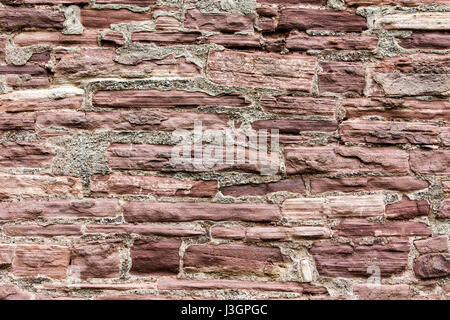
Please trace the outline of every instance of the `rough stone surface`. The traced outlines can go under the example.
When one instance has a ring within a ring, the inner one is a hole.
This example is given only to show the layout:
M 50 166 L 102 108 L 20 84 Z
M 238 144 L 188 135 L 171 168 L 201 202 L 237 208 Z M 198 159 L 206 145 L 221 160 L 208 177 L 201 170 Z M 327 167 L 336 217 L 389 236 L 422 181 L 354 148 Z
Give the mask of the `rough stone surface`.
M 0 0 L 0 300 L 252 300 L 275 299 L 312 300 L 450 300 L 448 236 L 450 212 L 450 49 L 449 0 Z

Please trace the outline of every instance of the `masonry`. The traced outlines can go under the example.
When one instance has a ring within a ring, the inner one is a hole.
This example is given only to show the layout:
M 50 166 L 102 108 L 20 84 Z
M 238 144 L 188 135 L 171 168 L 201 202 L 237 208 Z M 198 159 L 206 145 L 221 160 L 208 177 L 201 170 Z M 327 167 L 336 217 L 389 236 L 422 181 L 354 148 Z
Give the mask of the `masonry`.
M 450 1 L 444 0 L 0 0 L 0 299 L 387 299 L 448 300 L 450 296 L 450 257 L 448 241 L 450 230 Z M 277 129 L 279 133 L 279 169 L 262 176 L 256 167 L 244 164 L 219 166 L 203 170 L 189 165 L 170 165 L 169 153 L 178 142 L 173 133 L 178 129 L 193 131 L 195 121 L 200 121 L 204 129 L 242 132 Z

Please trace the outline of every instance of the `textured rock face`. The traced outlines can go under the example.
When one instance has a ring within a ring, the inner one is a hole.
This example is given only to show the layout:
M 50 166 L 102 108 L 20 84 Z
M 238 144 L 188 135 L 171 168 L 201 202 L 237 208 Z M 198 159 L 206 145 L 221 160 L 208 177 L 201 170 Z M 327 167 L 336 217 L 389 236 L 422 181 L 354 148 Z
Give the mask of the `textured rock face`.
M 391 276 L 399 273 L 405 270 L 408 260 L 408 254 L 410 247 L 408 242 L 404 240 L 393 240 L 390 244 L 382 245 L 375 244 L 373 245 L 361 245 L 353 246 L 328 242 L 320 242 L 315 243 L 311 250 L 315 260 L 319 274 L 330 277 L 342 277 L 346 278 L 361 277 L 369 277 L 368 267 L 375 266 L 379 268 L 381 276 Z
M 228 51 L 220 52 L 211 52 L 208 61 L 208 78 L 212 81 L 220 84 L 244 86 L 268 88 L 283 90 L 297 90 L 309 92 L 311 91 L 316 58 L 312 57 L 296 55 L 283 56 L 276 54 L 254 53 Z
M 184 256 L 184 265 L 187 270 L 207 272 L 216 272 L 223 269 L 223 272 L 232 274 L 247 273 L 259 275 L 263 274 L 274 276 L 281 272 L 286 263 L 291 260 L 282 254 L 278 248 L 271 248 L 237 245 L 227 245 L 211 246 L 193 246 L 189 247 Z
M 450 300 L 449 270 L 450 166 L 450 0 L 0 0 L 0 299 L 58 300 L 63 299 L 116 300 L 192 299 L 399 300 Z
M 164 275 L 177 274 L 179 270 L 179 250 L 181 242 L 177 240 L 143 240 L 139 241 L 136 241 L 131 249 L 131 256 L 133 263 L 131 268 L 131 272 L 137 275 Z

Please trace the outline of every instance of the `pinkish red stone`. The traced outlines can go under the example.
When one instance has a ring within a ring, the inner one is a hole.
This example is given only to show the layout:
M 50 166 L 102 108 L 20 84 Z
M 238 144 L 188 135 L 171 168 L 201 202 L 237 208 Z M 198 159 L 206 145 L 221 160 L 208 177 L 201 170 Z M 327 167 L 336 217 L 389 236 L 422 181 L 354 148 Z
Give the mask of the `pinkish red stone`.
M 420 256 L 414 260 L 414 271 L 417 277 L 424 279 L 443 277 L 450 275 L 450 253 L 433 253 Z
M 431 236 L 431 229 L 426 225 L 420 222 L 387 222 L 383 223 L 373 222 L 369 222 L 365 220 L 342 220 L 340 224 L 333 228 L 338 232 L 335 235 L 343 237 L 363 237 L 367 236 L 382 237 L 397 237 L 420 236 Z
M 185 20 L 184 27 L 190 29 L 203 30 L 220 32 L 229 33 L 247 31 L 253 31 L 254 16 L 249 15 L 247 16 L 239 14 L 205 14 L 195 9 L 186 11 L 185 16 Z
M 50 163 L 53 158 L 53 155 L 50 149 L 36 143 L 8 143 L 6 142 L 0 145 L 0 167 L 17 167 L 38 168 Z
M 240 86 L 270 88 L 282 90 L 292 90 L 310 92 L 311 90 L 316 58 L 314 57 L 299 55 L 283 55 L 271 53 L 254 53 L 226 50 L 224 51 L 211 51 L 208 60 L 207 72 L 208 78 L 212 81 L 220 84 Z
M 426 200 L 418 201 L 409 200 L 405 195 L 401 201 L 391 204 L 386 206 L 386 215 L 388 219 L 410 219 L 421 216 L 427 216 L 430 211 L 430 206 Z
M 374 50 L 377 48 L 378 38 L 373 36 L 312 36 L 302 33 L 290 33 L 286 40 L 286 47 L 290 50 L 296 51 L 319 50 Z
M 106 9 L 99 10 L 88 8 L 84 8 L 86 9 L 81 9 L 81 23 L 84 27 L 88 28 L 97 29 L 109 29 L 111 24 L 128 23 L 135 21 L 148 21 L 152 20 L 152 14 L 148 12 L 138 13 L 132 12 L 126 9 L 114 10 L 104 10 Z
M 353 291 L 356 296 L 361 300 L 410 300 L 410 293 L 409 286 L 401 284 L 399 285 L 391 285 L 369 284 L 354 284 L 353 287 Z
M 3 231 L 6 235 L 14 237 L 15 236 L 41 237 L 71 236 L 78 236 L 82 235 L 81 229 L 81 225 L 62 225 L 60 224 L 44 226 L 34 225 L 26 224 L 28 225 L 9 225 L 4 227 Z
M 407 119 L 430 120 L 444 120 L 450 118 L 450 102 L 444 100 L 426 101 L 407 99 L 372 98 L 374 99 L 362 98 L 357 98 L 353 99 L 343 99 L 343 106 L 346 111 L 346 117 L 350 119 L 366 116 L 379 116 L 383 117 L 387 120 L 396 119 Z
M 82 279 L 95 278 L 119 278 L 120 268 L 119 246 L 115 244 L 105 243 L 94 243 L 92 244 L 78 244 L 74 245 L 71 256 L 71 267 L 72 272 L 78 272 Z
M 389 277 L 404 271 L 408 263 L 408 256 L 410 249 L 409 240 L 393 240 L 388 244 L 358 245 L 353 246 L 346 244 L 341 244 L 329 242 L 315 242 L 310 250 L 316 262 L 317 269 L 320 275 L 328 277 L 342 277 L 346 278 L 367 277 L 371 275 L 368 271 L 368 267 L 375 266 L 380 267 L 381 277 Z
M 449 251 L 448 242 L 448 237 L 447 235 L 443 235 L 441 236 L 440 236 L 423 240 L 418 240 L 414 241 L 414 244 L 418 252 L 421 254 L 435 253 L 442 252 L 447 252 Z
M 412 150 L 410 153 L 410 158 L 411 170 L 416 173 L 425 174 L 439 175 L 443 175 L 450 174 L 450 150 L 432 150 L 428 151 L 422 150 Z
M 338 178 L 311 178 L 311 189 L 312 193 L 320 193 L 333 191 L 350 192 L 384 190 L 402 191 L 405 192 L 414 191 L 428 188 L 429 184 L 427 181 L 408 176 L 402 176 L 398 177 L 360 177 Z
M 12 266 L 12 271 L 15 276 L 28 278 L 47 277 L 57 279 L 62 279 L 66 278 L 70 259 L 70 251 L 68 247 L 56 245 L 44 244 L 19 244 L 15 250 L 15 257 Z
M 146 236 L 155 236 L 178 237 L 189 237 L 205 235 L 205 231 L 201 230 L 197 230 L 189 227 L 178 226 L 168 225 L 137 225 L 129 224 L 111 225 L 91 224 L 86 226 L 85 233 L 90 234 L 138 234 Z
M 235 227 L 231 227 L 227 228 L 223 227 L 219 227 L 219 229 L 214 228 L 210 231 L 212 236 L 219 239 L 240 239 L 246 242 L 275 241 L 294 241 L 300 239 L 311 239 L 330 238 L 330 229 L 323 227 L 306 226 L 304 227 L 251 227 L 247 228 Z
M 97 107 L 109 107 L 128 108 L 132 107 L 145 108 L 195 108 L 201 106 L 219 106 L 242 107 L 249 105 L 245 98 L 238 94 L 212 96 L 202 92 L 192 92 L 177 90 L 164 91 L 154 90 L 125 90 L 123 91 L 99 91 L 94 93 L 93 98 L 93 105 Z
M 215 272 L 235 274 L 248 273 L 259 275 L 269 275 L 274 276 L 281 273 L 286 267 L 287 263 L 290 263 L 290 258 L 282 254 L 279 248 L 260 247 L 256 246 L 234 245 L 229 245 L 225 244 L 216 246 L 212 245 L 194 245 L 187 248 L 184 255 L 184 261 L 183 265 L 185 270 L 189 272 Z
M 14 30 L 24 28 L 51 28 L 62 29 L 65 18 L 63 13 L 59 11 L 31 8 L 14 8 L 4 7 L 0 9 L 0 24 L 2 29 L 9 30 Z
M 241 185 L 229 186 L 220 188 L 221 193 L 226 196 L 240 197 L 243 196 L 263 196 L 270 193 L 283 191 L 287 192 L 296 193 L 305 193 L 306 189 L 303 180 L 300 178 L 293 178 L 291 179 L 281 180 L 281 181 L 262 184 L 253 184 Z
M 179 249 L 181 245 L 181 241 L 177 240 L 154 240 L 149 239 L 145 240 L 141 240 L 135 241 L 131 249 L 132 266 L 130 271 L 132 274 L 144 276 L 149 275 L 163 275 L 178 274 L 180 261 L 179 253 Z
M 53 195 L 74 195 L 82 193 L 82 185 L 80 180 L 76 178 L 61 176 L 29 175 L 18 175 L 0 174 L 0 199 L 9 199 L 17 197 L 39 197 Z
M 230 280 L 188 280 L 164 278 L 158 281 L 158 289 L 161 290 L 243 290 L 266 291 L 291 292 L 302 293 L 306 294 L 310 293 L 315 294 L 326 294 L 328 290 L 324 287 L 294 282 L 250 281 Z
M 125 220 L 130 223 L 143 222 L 184 222 L 200 220 L 221 221 L 235 221 L 258 222 L 275 222 L 281 219 L 279 207 L 275 205 L 265 204 L 246 203 L 236 204 L 202 203 L 161 203 L 143 202 L 133 201 L 123 205 Z
M 261 104 L 265 111 L 271 113 L 292 115 L 313 116 L 333 117 L 335 113 L 335 103 L 334 99 L 328 98 L 320 98 L 302 97 L 288 96 L 272 97 L 264 96 L 261 100 Z
M 450 218 L 450 199 L 447 199 L 442 202 L 438 213 L 437 214 L 437 218 L 440 219 L 446 219 Z
M 94 217 L 115 217 L 119 211 L 118 201 L 113 199 L 92 199 L 86 198 L 81 200 L 70 200 L 36 201 L 29 201 L 2 203 L 0 205 L 0 220 L 34 219 L 39 217 L 50 218 L 71 218 Z
M 217 181 L 189 180 L 181 180 L 170 177 L 148 176 L 135 176 L 115 173 L 108 175 L 95 175 L 91 176 L 91 191 L 98 193 L 112 194 L 147 195 L 152 194 L 162 196 L 179 196 L 202 197 L 214 197 L 217 192 Z
M 0 284 L 0 300 L 30 300 L 31 298 L 31 294 L 24 291 L 15 285 L 6 283 L 2 283 L 4 284 Z
M 145 44 L 150 43 L 159 46 L 184 45 L 194 45 L 200 43 L 201 36 L 201 32 L 133 32 L 130 39 L 134 42 L 145 43 Z
M 411 144 L 426 145 L 439 144 L 438 136 L 439 134 L 439 127 L 433 124 L 421 123 L 416 122 L 410 123 L 405 122 L 377 121 L 353 120 L 348 121 L 344 121 L 339 127 L 340 138 L 345 142 L 360 143 L 389 144 Z
M 401 46 L 406 49 L 426 49 L 445 50 L 449 48 L 450 42 L 450 34 L 445 32 L 422 32 L 418 31 L 413 33 L 409 36 L 405 38 L 398 38 L 397 40 L 400 45 Z
M 328 146 L 326 147 L 297 147 L 285 148 L 286 170 L 288 174 L 309 173 L 333 173 L 337 174 L 346 173 L 365 173 L 384 172 L 406 174 L 409 168 L 407 152 L 396 148 L 383 147 L 379 148 L 369 148 L 354 146 Z
M 319 81 L 319 89 L 321 93 L 328 92 L 339 93 L 354 92 L 362 95 L 365 87 L 365 68 L 364 64 L 357 62 L 322 62 L 320 65 L 322 72 L 320 72 L 318 77 Z
M 294 29 L 301 30 L 324 30 L 335 31 L 360 32 L 367 29 L 366 19 L 351 12 L 341 11 L 334 11 L 310 9 L 287 8 L 287 9 L 282 10 L 277 29 L 280 30 L 290 30 Z
M 41 112 L 36 115 L 36 124 L 39 129 L 62 129 L 60 128 L 73 129 L 108 130 L 124 130 L 128 131 L 141 130 L 150 130 L 173 131 L 179 129 L 186 129 L 190 130 L 194 129 L 195 121 L 201 121 L 204 129 L 218 130 L 227 128 L 228 116 L 220 114 L 213 114 L 186 112 L 167 112 L 138 110 L 140 111 L 92 112 Z
M 384 203 L 383 196 L 379 195 L 370 195 L 366 196 L 341 196 L 322 198 L 306 198 L 288 199 L 284 201 L 282 208 L 282 215 L 290 222 L 297 222 L 307 220 L 320 220 L 342 218 L 382 217 L 384 210 Z

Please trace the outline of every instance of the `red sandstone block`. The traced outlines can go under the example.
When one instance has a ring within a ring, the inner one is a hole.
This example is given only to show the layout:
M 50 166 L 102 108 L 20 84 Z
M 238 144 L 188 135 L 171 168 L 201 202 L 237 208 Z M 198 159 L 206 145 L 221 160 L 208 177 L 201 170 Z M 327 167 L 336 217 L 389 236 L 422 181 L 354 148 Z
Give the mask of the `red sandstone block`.
M 184 222 L 200 220 L 221 221 L 235 221 L 258 222 L 275 222 L 281 219 L 279 207 L 275 205 L 265 204 L 253 204 L 248 203 L 234 204 L 204 203 L 161 203 L 139 202 L 136 201 L 127 203 L 123 207 L 125 220 L 130 223 L 143 222 Z
M 184 129 L 193 130 L 196 121 L 201 121 L 203 129 L 207 129 L 216 130 L 228 128 L 227 122 L 229 120 L 227 115 L 186 112 L 165 112 L 140 110 L 138 111 L 120 111 L 114 112 L 110 111 L 102 112 L 41 112 L 36 114 L 36 124 L 39 129 L 61 129 L 59 128 L 74 129 L 105 130 L 125 130 L 127 131 L 148 130 L 173 131 L 179 129 Z
M 100 37 L 100 42 L 102 45 L 113 46 L 120 46 L 124 45 L 126 41 L 125 37 L 123 33 L 119 31 L 107 31 L 106 33 L 102 33 Z
M 138 61 L 127 65 L 118 63 L 114 60 L 116 55 L 113 50 L 101 48 L 91 49 L 84 48 L 77 51 L 72 52 L 61 50 L 56 53 L 56 64 L 51 68 L 55 76 L 60 81 L 67 79 L 74 79 L 98 77 L 125 76 L 128 78 L 155 77 L 182 77 L 186 78 L 198 76 L 199 72 L 199 68 L 194 64 L 187 61 L 184 57 L 176 58 L 172 55 L 159 60 Z
M 444 3 L 448 0 L 392 0 L 345 0 L 346 4 L 350 6 L 372 6 L 389 5 L 393 5 L 414 6 L 422 4 L 443 3 Z
M 336 121 L 326 121 L 304 120 L 260 120 L 252 123 L 252 128 L 256 130 L 265 129 L 267 130 L 278 129 L 280 134 L 298 134 L 305 131 L 324 132 L 333 132 L 338 129 L 338 125 Z
M 269 183 L 255 184 L 237 185 L 224 187 L 220 188 L 221 193 L 225 196 L 231 196 L 235 197 L 246 196 L 263 196 L 270 193 L 283 191 L 295 193 L 305 193 L 306 189 L 303 180 L 300 178 L 292 178 Z
M 283 55 L 271 53 L 258 53 L 240 52 L 229 50 L 223 51 L 211 51 L 208 60 L 207 75 L 210 80 L 219 84 L 240 86 L 270 88 L 282 90 L 296 90 L 310 92 L 314 73 L 316 57 L 297 55 Z
M 158 46 L 188 45 L 192 45 L 199 44 L 202 36 L 200 32 L 169 32 L 133 32 L 131 36 L 131 41 L 147 44 L 154 44 Z
M 40 197 L 54 195 L 74 195 L 82 193 L 82 185 L 80 180 L 76 178 L 61 176 L 29 175 L 20 175 L 0 174 L 0 199 L 8 199 L 16 197 Z
M 14 237 L 17 236 L 40 237 L 40 236 L 45 237 L 68 236 L 77 236 L 82 235 L 81 229 L 81 225 L 60 225 L 62 224 L 42 226 L 38 225 L 29 225 L 9 225 L 4 227 L 3 231 L 6 235 Z
M 63 13 L 55 10 L 51 10 L 31 8 L 13 8 L 5 7 L 0 9 L 0 28 L 7 30 L 15 30 L 25 28 L 51 28 L 62 29 L 65 18 Z
M 386 215 L 388 219 L 410 219 L 421 216 L 427 216 L 430 211 L 430 206 L 426 200 L 418 201 L 409 200 L 405 195 L 401 201 L 386 206 Z
M 444 277 L 450 275 L 450 253 L 433 253 L 420 256 L 414 260 L 414 272 L 416 276 L 422 279 L 426 279 Z
M 195 108 L 201 106 L 220 106 L 243 107 L 249 104 L 244 97 L 238 94 L 212 96 L 202 92 L 192 92 L 177 90 L 164 91 L 152 90 L 127 90 L 123 91 L 98 91 L 93 94 L 93 105 L 97 107 L 113 107 L 128 108 L 132 107 L 147 108 Z
M 424 145 L 439 144 L 438 136 L 439 134 L 439 126 L 432 124 L 413 122 L 414 123 L 399 122 L 375 121 L 353 120 L 345 121 L 339 126 L 339 131 L 341 138 L 344 142 L 363 143 L 388 144 L 406 144 L 404 143 Z
M 398 43 L 405 49 L 428 49 L 445 50 L 450 47 L 450 34 L 446 32 L 422 32 L 418 31 L 411 34 L 409 37 L 397 39 Z
M 155 240 L 148 239 L 142 240 L 135 241 L 131 249 L 132 266 L 130 272 L 133 274 L 142 276 L 153 275 L 163 275 L 178 274 L 180 261 L 179 253 L 179 249 L 181 245 L 181 241 L 177 240 Z
M 147 12 L 142 13 L 138 13 L 132 12 L 126 9 L 114 10 L 100 10 L 88 8 L 83 8 L 85 9 L 81 9 L 80 19 L 83 26 L 87 28 L 98 29 L 109 29 L 111 24 L 128 23 L 135 21 L 137 22 L 142 21 L 152 21 L 152 14 Z
M 286 39 L 286 48 L 292 51 L 322 50 L 374 50 L 377 48 L 378 38 L 374 36 L 309 36 L 308 34 L 291 32 Z
M 396 285 L 391 285 L 369 284 L 353 284 L 353 290 L 354 294 L 358 297 L 359 300 L 406 300 L 410 299 L 410 290 L 408 285 L 402 285 L 404 284 Z
M 410 158 L 411 170 L 416 173 L 436 175 L 443 174 L 450 174 L 450 150 L 432 150 L 428 151 L 420 150 L 414 150 L 410 152 Z
M 310 293 L 315 294 L 326 294 L 327 290 L 325 287 L 299 283 L 295 282 L 252 281 L 228 280 L 187 280 L 179 279 L 163 278 L 158 281 L 158 289 L 161 290 L 243 290 L 266 291 L 293 292 L 306 294 Z
M 109 225 L 93 224 L 91 225 L 87 225 L 85 229 L 85 234 L 138 234 L 146 236 L 155 236 L 178 237 L 189 237 L 200 236 L 205 235 L 205 231 L 201 230 L 197 230 L 190 227 L 177 226 L 164 224 L 165 225 L 137 225 L 129 224 Z
M 444 121 L 450 117 L 450 103 L 444 100 L 440 101 L 426 101 L 407 99 L 372 98 L 374 99 L 362 98 L 357 98 L 355 99 L 344 99 L 342 104 L 346 111 L 346 117 L 350 119 L 366 116 L 381 116 L 388 120 L 395 119 L 406 119 L 429 120 L 444 120 Z
M 449 219 L 450 217 L 450 201 L 449 199 L 445 199 L 441 204 L 439 211 L 436 216 L 439 219 Z
M 0 167 L 17 167 L 38 168 L 50 163 L 53 157 L 51 150 L 36 143 L 21 143 L 5 142 L 0 145 Z
M 290 30 L 294 29 L 301 30 L 324 30 L 335 31 L 358 32 L 367 29 L 366 19 L 351 12 L 342 12 L 322 10 L 288 8 L 282 10 L 277 29 L 280 30 Z
M 59 32 L 40 31 L 28 32 L 24 32 L 17 35 L 13 38 L 14 44 L 18 46 L 44 45 L 57 46 L 72 47 L 76 46 L 91 47 L 97 47 L 97 30 L 85 30 L 82 35 L 65 35 Z
M 16 246 L 15 255 L 12 267 L 13 274 L 18 277 L 33 278 L 41 276 L 57 279 L 62 279 L 66 278 L 70 259 L 70 251 L 68 247 L 55 245 L 39 244 L 22 244 Z
M 395 57 L 385 58 L 374 66 L 373 79 L 373 84 L 371 92 L 371 96 L 417 96 L 426 95 L 447 96 L 450 91 L 450 83 L 448 80 L 448 67 L 450 60 L 448 56 L 444 55 L 416 53 L 417 54 L 405 54 Z
M 220 245 L 216 246 L 210 245 L 194 245 L 187 248 L 184 255 L 184 261 L 183 265 L 186 271 L 193 272 L 206 272 L 204 273 L 216 272 L 233 274 L 250 273 L 257 275 L 270 275 L 274 276 L 281 273 L 290 261 L 290 258 L 282 254 L 279 248 L 260 247 L 256 246 L 234 245 Z
M 217 191 L 217 181 L 187 180 L 181 180 L 170 177 L 146 176 L 134 176 L 117 173 L 108 175 L 95 175 L 91 176 L 91 191 L 99 193 L 126 195 L 144 195 L 173 196 L 208 197 L 214 197 Z
M 344 237 L 363 237 L 367 236 L 382 237 L 397 237 L 420 236 L 431 236 L 431 229 L 425 224 L 418 222 L 384 222 L 386 223 L 369 222 L 365 220 L 343 220 L 340 224 L 333 228 L 333 229 L 337 231 L 336 235 Z
M 365 67 L 363 63 L 357 62 L 321 62 L 320 66 L 322 70 L 319 74 L 318 78 L 319 80 L 319 89 L 321 93 L 329 92 L 336 93 L 354 92 L 359 94 L 363 94 L 365 86 Z
M 289 115 L 316 116 L 333 117 L 335 113 L 335 100 L 328 98 L 320 98 L 304 97 L 286 96 L 272 97 L 264 96 L 261 100 L 261 105 L 266 112 Z
M 213 35 L 207 38 L 204 42 L 211 43 L 221 45 L 227 48 L 236 49 L 246 49 L 261 48 L 261 37 L 252 35 L 230 34 L 216 34 L 218 35 Z
M 323 227 L 306 226 L 304 227 L 251 227 L 247 228 L 235 227 L 215 227 L 211 229 L 211 236 L 218 239 L 227 239 L 242 240 L 246 242 L 275 241 L 292 241 L 304 239 L 313 239 L 330 238 L 330 229 Z
M 228 33 L 247 31 L 252 31 L 255 17 L 251 15 L 231 14 L 226 13 L 216 14 L 209 14 L 203 13 L 195 9 L 186 11 L 185 16 L 185 28 L 192 29 L 221 32 Z
M 448 242 L 448 238 L 447 234 L 442 236 L 438 236 L 436 237 L 423 240 L 418 240 L 414 241 L 414 244 L 418 252 L 421 254 L 435 253 L 442 252 L 447 252 L 449 251 Z
M 429 183 L 425 180 L 421 180 L 408 176 L 402 177 L 361 177 L 339 178 L 311 178 L 311 189 L 312 193 L 318 193 L 339 191 L 344 192 L 373 191 L 376 190 L 388 190 L 408 192 L 425 189 L 429 187 Z
M 96 3 L 103 4 L 127 4 L 153 8 L 157 3 L 157 0 L 96 0 Z
M 327 0 L 257 0 L 258 5 L 259 4 L 270 4 L 283 5 L 281 6 L 288 5 L 305 4 L 320 5 L 324 6 L 327 4 Z
M 323 220 L 327 218 L 331 219 L 342 218 L 382 217 L 384 210 L 384 201 L 382 195 L 369 195 L 367 196 L 341 196 L 321 198 L 305 198 L 289 199 L 285 200 L 282 206 L 282 215 L 290 222 L 297 222 L 305 220 Z
M 28 90 L 11 92 L 4 95 L 0 96 L 0 111 L 5 112 L 20 112 L 46 110 L 59 109 L 76 109 L 82 106 L 84 91 L 78 88 L 69 86 L 63 86 L 61 87 L 54 87 L 50 89 Z M 24 123 L 28 123 L 28 119 L 33 117 L 26 115 L 28 116 L 16 116 L 18 117 L 22 117 Z M 5 116 L 0 116 L 1 119 L 16 119 L 13 117 L 9 118 Z M 2 128 L 1 121 L 0 121 L 0 128 Z
M 410 247 L 408 240 L 400 240 L 393 240 L 388 244 L 358 245 L 353 246 L 346 244 L 341 244 L 329 242 L 315 242 L 310 250 L 316 262 L 317 269 L 320 275 L 330 277 L 340 277 L 347 278 L 364 277 L 368 278 L 371 274 L 367 272 L 369 266 L 379 266 L 382 277 L 388 277 L 401 272 L 407 267 Z
M 80 273 L 81 278 L 85 279 L 92 278 L 119 278 L 120 267 L 119 248 L 118 244 L 102 243 L 94 243 L 92 244 L 78 244 L 74 245 L 71 256 L 71 267 L 74 267 L 74 270 L 78 269 Z
M 144 171 L 181 172 L 208 172 L 212 170 L 217 172 L 226 171 L 234 171 L 259 172 L 268 167 L 277 169 L 279 165 L 277 161 L 278 155 L 274 154 L 277 159 L 273 160 L 272 154 L 260 153 L 252 149 L 245 150 L 246 155 L 244 163 L 239 163 L 235 161 L 227 162 L 227 148 L 218 146 L 211 146 L 201 147 L 203 158 L 200 164 L 196 163 L 194 158 L 177 161 L 176 159 L 181 159 L 183 151 L 177 147 L 162 145 L 137 145 L 113 144 L 107 150 L 107 155 L 109 167 L 114 170 L 146 170 Z M 220 154 L 223 161 L 216 160 L 218 155 Z M 258 159 L 255 163 L 251 163 L 250 159 Z M 194 148 L 188 147 L 193 152 Z
M 15 245 L 13 244 L 1 244 L 0 247 L 0 268 L 5 269 L 5 268 L 9 268 L 12 264 L 14 257 Z
M 117 215 L 119 208 L 118 201 L 113 199 L 92 199 L 87 198 L 80 200 L 68 200 L 38 201 L 29 201 L 2 203 L 0 205 L 0 220 L 34 219 L 39 217 L 50 218 L 71 218 L 94 217 L 114 217 Z
M 3 64 L 5 62 L 6 50 L 7 37 L 4 35 L 0 35 L 0 62 Z
M 386 147 L 378 148 L 369 148 L 353 146 L 328 146 L 326 147 L 297 147 L 285 148 L 286 169 L 288 174 L 309 173 L 333 173 L 337 174 L 344 173 L 363 173 L 384 172 L 406 174 L 409 168 L 407 152 L 399 149 Z
M 31 295 L 31 294 L 27 292 L 22 290 L 18 287 L 16 285 L 5 283 L 1 284 L 0 285 L 0 300 L 30 300 L 32 296 Z
M 21 130 L 34 130 L 35 126 L 35 117 L 31 115 L 0 115 L 0 131 Z

